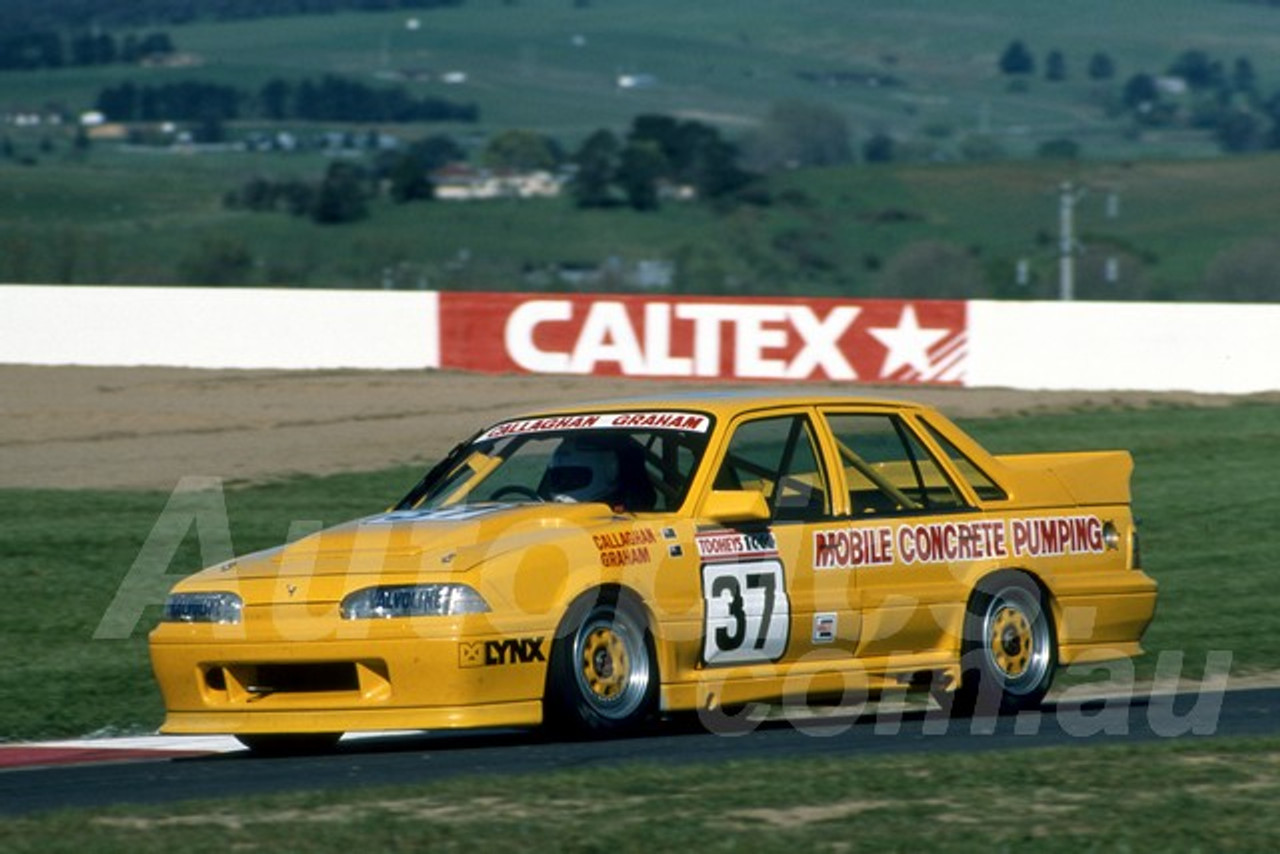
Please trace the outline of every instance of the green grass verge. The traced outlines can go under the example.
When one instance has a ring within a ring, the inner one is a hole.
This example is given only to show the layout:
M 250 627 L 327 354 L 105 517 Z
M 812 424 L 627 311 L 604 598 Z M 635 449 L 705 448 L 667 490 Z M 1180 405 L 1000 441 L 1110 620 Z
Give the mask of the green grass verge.
M 966 425 L 988 449 L 1005 452 L 1123 447 L 1131 449 L 1136 459 L 1135 500 L 1142 525 L 1145 568 L 1161 583 L 1160 610 L 1144 642 L 1150 653 L 1135 664 L 1138 679 L 1151 679 L 1162 653 L 1183 653 L 1182 675 L 1198 678 L 1211 651 L 1230 651 L 1235 674 L 1272 670 L 1280 659 L 1280 619 L 1274 610 L 1274 509 L 1280 502 L 1280 405 L 1255 404 L 1212 409 L 1168 408 L 1101 410 L 968 421 Z M 147 660 L 145 635 L 157 615 L 153 604 L 127 638 L 93 640 L 94 633 L 117 597 L 169 497 L 162 493 L 0 490 L 0 576 L 6 580 L 6 595 L 0 602 L 0 644 L 6 664 L 0 671 L 0 738 L 15 739 L 81 735 L 97 731 L 143 732 L 156 728 L 162 712 Z M 416 470 L 407 469 L 302 479 L 225 491 L 224 498 L 231 546 L 238 554 L 284 541 L 295 519 L 332 524 L 388 506 L 415 480 Z M 202 565 L 196 531 L 189 531 L 150 601 L 158 603 L 164 585 Z M 1092 676 L 1126 675 L 1102 666 Z
M 83 851 L 109 852 L 340 851 L 528 851 L 634 852 L 665 851 L 1040 851 L 1267 851 L 1280 846 L 1280 823 L 1274 822 L 1274 806 L 1280 794 L 1280 738 L 1009 751 L 678 766 L 631 765 L 556 772 L 532 777 L 474 777 L 424 785 L 327 793 L 306 793 L 173 805 L 56 813 L 0 823 L 0 848 L 12 852 Z

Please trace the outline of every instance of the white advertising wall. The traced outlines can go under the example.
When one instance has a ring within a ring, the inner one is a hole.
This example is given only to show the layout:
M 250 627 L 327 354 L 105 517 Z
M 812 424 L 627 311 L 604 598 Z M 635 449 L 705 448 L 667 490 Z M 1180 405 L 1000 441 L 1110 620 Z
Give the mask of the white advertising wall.
M 965 385 L 1058 390 L 1107 390 L 1192 391 L 1208 393 L 1249 393 L 1280 390 L 1280 305 L 1093 302 L 1006 302 L 974 301 L 969 303 L 970 351 Z
M 36 286 L 0 286 L 0 363 L 291 369 L 354 368 L 387 369 L 427 368 L 439 365 L 436 293 L 408 292 L 207 288 Z
M 1280 305 L 1045 302 L 816 300 L 805 314 L 804 301 L 792 299 L 780 321 L 770 315 L 756 325 L 759 340 L 747 347 L 756 362 L 814 369 L 800 379 L 855 377 L 849 381 L 1041 389 L 1178 391 L 1246 393 L 1280 390 Z M 544 295 L 211 288 L 0 286 L 0 363 L 267 369 L 448 369 L 522 372 L 541 368 L 507 351 L 513 319 L 524 317 L 523 304 L 548 298 Z M 645 356 L 653 317 L 680 318 L 692 299 L 705 314 L 708 300 L 656 296 L 574 295 L 556 320 L 526 331 L 529 347 L 554 353 L 561 337 L 580 350 L 601 304 L 616 321 L 594 330 L 593 356 L 574 371 L 629 376 L 631 349 Z M 661 364 L 697 364 L 696 354 L 730 352 L 722 342 L 729 324 L 686 322 L 678 339 L 664 330 Z M 721 298 L 712 308 L 726 317 L 762 315 L 761 300 Z M 733 360 L 718 375 L 739 380 Z M 645 370 L 658 363 L 646 355 Z

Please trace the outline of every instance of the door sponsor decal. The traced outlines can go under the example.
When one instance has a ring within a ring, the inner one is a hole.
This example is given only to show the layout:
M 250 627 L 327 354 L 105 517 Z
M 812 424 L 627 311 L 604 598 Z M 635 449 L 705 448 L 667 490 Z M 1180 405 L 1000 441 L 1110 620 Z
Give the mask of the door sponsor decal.
M 699 556 L 707 561 L 773 557 L 777 556 L 777 545 L 771 530 L 744 531 L 723 529 L 701 530 L 695 535 Z
M 816 570 L 869 568 L 878 566 L 951 563 L 1015 557 L 1049 557 L 1103 553 L 1107 549 L 1104 535 L 1105 523 L 1095 515 L 1077 515 L 1030 518 L 992 519 L 872 526 L 849 526 L 818 530 L 813 533 L 814 566 Z
M 703 660 L 708 666 L 776 661 L 783 656 L 787 646 L 790 626 L 790 610 L 783 566 L 778 559 L 760 561 L 705 563 L 702 568 L 703 596 L 705 604 Z
M 820 613 L 814 615 L 811 642 L 816 645 L 834 643 L 838 630 L 838 615 L 834 613 Z

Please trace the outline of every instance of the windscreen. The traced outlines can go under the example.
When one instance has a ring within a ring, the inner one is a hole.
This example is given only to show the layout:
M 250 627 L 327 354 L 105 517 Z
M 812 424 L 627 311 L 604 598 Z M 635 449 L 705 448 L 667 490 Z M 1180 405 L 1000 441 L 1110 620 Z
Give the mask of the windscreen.
M 704 453 L 713 420 L 707 414 L 679 411 L 557 415 L 503 422 L 479 434 L 471 443 L 456 449 L 444 470 L 401 503 L 401 508 L 429 509 L 471 504 L 556 502 L 561 503 L 602 503 L 620 512 L 670 512 L 682 506 Z

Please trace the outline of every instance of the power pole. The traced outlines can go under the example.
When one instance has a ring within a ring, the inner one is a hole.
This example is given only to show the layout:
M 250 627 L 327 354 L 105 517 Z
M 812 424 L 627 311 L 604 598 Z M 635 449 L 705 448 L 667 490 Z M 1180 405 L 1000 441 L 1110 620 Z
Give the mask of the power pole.
M 1070 301 L 1074 299 L 1075 254 L 1077 248 L 1074 233 L 1074 210 L 1076 203 L 1083 194 L 1083 191 L 1077 192 L 1070 182 L 1063 182 L 1060 186 L 1059 298 L 1063 301 Z

